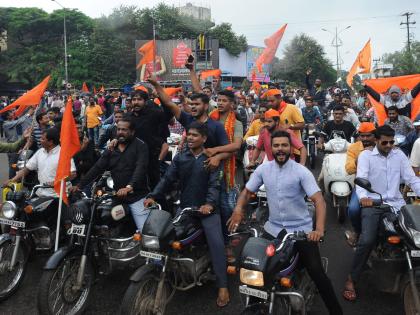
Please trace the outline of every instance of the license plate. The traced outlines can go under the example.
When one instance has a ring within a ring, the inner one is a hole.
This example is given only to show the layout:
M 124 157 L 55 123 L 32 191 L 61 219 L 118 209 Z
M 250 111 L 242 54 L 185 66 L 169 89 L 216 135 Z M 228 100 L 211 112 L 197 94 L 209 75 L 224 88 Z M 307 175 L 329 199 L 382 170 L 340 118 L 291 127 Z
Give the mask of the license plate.
M 241 285 L 243 286 L 239 286 L 239 292 L 243 294 L 253 296 L 262 299 L 267 300 L 268 298 L 268 293 L 264 291 L 258 290 L 251 288 L 250 288 L 245 285 Z
M 415 258 L 420 257 L 420 250 L 411 250 L 411 256 L 413 257 L 417 257 Z
M 414 192 L 408 192 L 407 195 L 409 197 L 416 197 L 416 193 Z
M 81 236 L 85 236 L 85 225 L 78 225 L 72 224 L 71 228 L 68 231 L 68 235 L 73 234 Z
M 0 218 L 0 224 L 11 225 L 9 226 L 20 228 L 24 228 L 25 226 L 25 222 L 11 220 L 3 218 Z
M 161 260 L 166 256 L 164 255 L 151 252 L 144 251 L 140 251 L 140 255 L 143 257 L 149 258 L 157 260 Z
M 266 192 L 258 191 L 257 193 L 257 197 L 264 198 L 266 198 L 267 195 Z

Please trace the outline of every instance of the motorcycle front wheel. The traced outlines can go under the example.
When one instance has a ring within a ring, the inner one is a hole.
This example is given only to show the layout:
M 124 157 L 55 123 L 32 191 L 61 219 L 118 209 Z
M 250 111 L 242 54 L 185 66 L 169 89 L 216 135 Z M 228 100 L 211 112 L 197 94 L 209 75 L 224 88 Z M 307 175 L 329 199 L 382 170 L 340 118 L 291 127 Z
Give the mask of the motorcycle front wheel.
M 405 315 L 415 315 L 419 313 L 416 311 L 414 298 L 412 292 L 409 281 L 403 289 L 402 294 L 403 292 L 403 298 Z M 417 289 L 420 293 L 420 282 L 416 284 Z M 420 299 L 420 294 L 419 297 Z
M 15 244 L 10 240 L 0 245 L 0 301 L 4 300 L 11 296 L 18 288 L 24 277 L 27 267 L 27 263 L 29 252 L 26 246 L 22 242 L 19 249 L 18 249 L 15 266 L 10 271 L 10 265 L 15 247 Z
M 55 270 L 45 270 L 42 275 L 38 293 L 38 307 L 40 314 L 56 315 L 61 314 L 68 314 L 77 315 L 82 314 L 87 306 L 94 278 L 94 270 L 88 258 L 86 265 L 83 283 L 81 289 L 75 288 L 78 271 L 81 259 L 80 255 L 70 255 L 61 262 Z
M 125 294 L 122 302 L 120 314 L 135 315 L 164 315 L 167 304 L 172 296 L 173 290 L 174 290 L 168 281 L 164 281 L 161 295 L 159 301 L 156 301 L 158 288 L 160 279 L 160 273 L 153 271 L 148 273 L 138 282 L 131 282 Z

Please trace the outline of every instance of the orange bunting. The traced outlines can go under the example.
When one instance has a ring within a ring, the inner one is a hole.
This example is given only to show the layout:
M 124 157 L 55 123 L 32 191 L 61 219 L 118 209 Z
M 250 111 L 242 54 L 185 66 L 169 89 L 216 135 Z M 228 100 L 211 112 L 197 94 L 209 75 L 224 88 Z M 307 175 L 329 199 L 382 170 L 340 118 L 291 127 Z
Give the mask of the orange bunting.
M 87 86 L 86 82 L 83 82 L 82 89 L 83 92 L 89 93 L 90 92 Z
M 80 142 L 78 132 L 74 118 L 72 112 L 72 100 L 69 96 L 67 103 L 63 116 L 61 127 L 60 138 L 60 142 L 61 146 L 60 151 L 58 166 L 57 167 L 56 176 L 54 180 L 54 189 L 58 195 L 60 195 L 61 181 L 64 180 L 71 175 L 71 158 L 81 149 Z M 68 201 L 66 191 L 66 184 L 64 181 L 63 201 L 68 205 Z
M 361 73 L 370 73 L 371 71 L 371 49 L 370 38 L 358 55 L 347 76 L 346 81 L 350 88 L 351 87 L 352 87 L 353 78 L 356 74 Z
M 209 77 L 220 77 L 222 73 L 220 69 L 214 69 L 212 70 L 205 70 L 201 72 L 201 79 L 204 80 Z
M 143 64 L 147 64 L 148 63 L 153 62 L 155 54 L 155 49 L 156 49 L 154 40 L 150 40 L 138 49 L 138 52 L 142 57 L 137 66 L 136 69 L 139 69 Z
M 40 102 L 43 95 L 48 85 L 50 78 L 49 74 L 44 80 L 32 89 L 4 108 L 0 110 L 0 114 L 10 110 L 18 106 L 20 106 L 16 113 L 16 117 L 22 113 L 30 106 L 37 106 Z
M 276 32 L 268 38 L 264 40 L 266 47 L 260 56 L 257 58 L 256 63 L 257 68 L 260 73 L 263 71 L 262 66 L 263 68 L 263 64 L 270 64 L 273 60 L 274 58 L 280 42 L 287 26 L 287 24 L 285 24 Z

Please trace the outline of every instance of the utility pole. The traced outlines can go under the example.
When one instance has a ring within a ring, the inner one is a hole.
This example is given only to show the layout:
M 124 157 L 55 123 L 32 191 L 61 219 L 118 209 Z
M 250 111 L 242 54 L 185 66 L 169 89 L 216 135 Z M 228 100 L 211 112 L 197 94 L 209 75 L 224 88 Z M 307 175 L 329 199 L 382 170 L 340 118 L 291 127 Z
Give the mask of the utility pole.
M 407 47 L 408 53 L 411 53 L 411 50 L 410 25 L 412 25 L 416 24 L 416 21 L 410 21 L 410 17 L 414 14 L 413 13 L 407 12 L 401 15 L 406 17 L 406 22 L 401 22 L 400 25 L 406 25 L 407 33 Z

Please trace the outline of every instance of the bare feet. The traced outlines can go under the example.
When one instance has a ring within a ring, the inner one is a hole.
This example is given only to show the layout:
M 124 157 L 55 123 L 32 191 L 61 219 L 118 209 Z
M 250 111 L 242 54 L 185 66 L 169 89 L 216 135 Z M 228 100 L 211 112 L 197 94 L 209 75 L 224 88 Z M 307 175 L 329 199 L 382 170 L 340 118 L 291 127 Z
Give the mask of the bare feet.
M 230 301 L 229 292 L 227 288 L 219 288 L 218 297 L 216 302 L 218 307 L 222 308 L 228 305 Z

